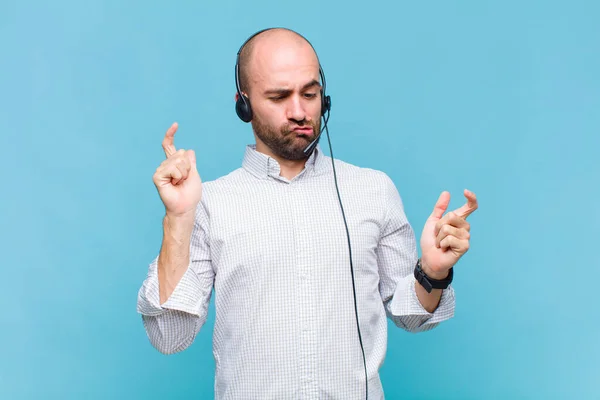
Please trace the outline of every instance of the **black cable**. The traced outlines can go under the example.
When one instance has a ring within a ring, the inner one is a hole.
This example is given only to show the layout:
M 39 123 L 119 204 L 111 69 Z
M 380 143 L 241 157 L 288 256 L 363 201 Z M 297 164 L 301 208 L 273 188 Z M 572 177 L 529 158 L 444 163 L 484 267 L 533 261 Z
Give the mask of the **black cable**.
M 329 116 L 329 112 L 328 112 L 324 122 L 326 132 L 330 151 L 331 159 L 334 175 L 334 179 L 339 202 L 345 226 L 347 235 L 348 246 L 349 252 L 351 273 L 352 277 L 352 284 L 354 299 L 354 304 L 358 334 L 362 353 L 365 375 L 365 391 L 366 399 L 368 400 L 368 380 L 365 353 L 360 329 L 357 305 L 355 283 L 354 273 L 352 259 L 352 254 L 350 236 L 345 214 L 338 186 L 336 170 L 335 171 L 334 156 L 332 150 L 331 142 L 328 130 L 327 123 Z

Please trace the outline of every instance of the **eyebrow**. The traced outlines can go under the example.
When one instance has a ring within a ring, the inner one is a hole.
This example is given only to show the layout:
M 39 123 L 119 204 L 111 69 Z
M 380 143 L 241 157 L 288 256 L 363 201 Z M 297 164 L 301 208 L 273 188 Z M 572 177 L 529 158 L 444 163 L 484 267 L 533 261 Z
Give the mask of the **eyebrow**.
M 275 89 L 268 89 L 263 93 L 267 95 L 272 94 L 287 94 L 291 92 L 292 91 L 291 89 L 277 88 Z M 320 88 L 320 84 L 319 81 L 313 79 L 313 80 L 304 85 L 301 89 L 301 91 L 302 91 L 306 90 L 315 86 L 319 86 Z

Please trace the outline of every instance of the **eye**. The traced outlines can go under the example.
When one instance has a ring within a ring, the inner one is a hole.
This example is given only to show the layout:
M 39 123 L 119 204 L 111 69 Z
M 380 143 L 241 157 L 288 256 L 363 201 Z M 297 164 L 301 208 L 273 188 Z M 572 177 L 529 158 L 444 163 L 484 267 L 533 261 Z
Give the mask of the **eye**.
M 317 93 L 305 93 L 304 96 L 306 98 L 315 98 L 317 95 Z

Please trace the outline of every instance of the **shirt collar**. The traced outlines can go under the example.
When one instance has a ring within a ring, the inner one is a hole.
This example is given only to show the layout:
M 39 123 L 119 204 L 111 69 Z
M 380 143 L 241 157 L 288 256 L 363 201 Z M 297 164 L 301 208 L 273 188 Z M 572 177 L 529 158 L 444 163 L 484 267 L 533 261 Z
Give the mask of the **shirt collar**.
M 273 178 L 281 180 L 286 180 L 280 174 L 280 165 L 275 159 L 267 155 L 256 150 L 256 144 L 251 144 L 246 146 L 242 167 L 252 174 L 261 179 L 266 179 Z M 317 145 L 315 149 L 309 157 L 303 170 L 294 179 L 294 180 L 308 173 L 311 175 L 319 175 L 327 170 L 325 156 L 321 150 L 320 145 Z

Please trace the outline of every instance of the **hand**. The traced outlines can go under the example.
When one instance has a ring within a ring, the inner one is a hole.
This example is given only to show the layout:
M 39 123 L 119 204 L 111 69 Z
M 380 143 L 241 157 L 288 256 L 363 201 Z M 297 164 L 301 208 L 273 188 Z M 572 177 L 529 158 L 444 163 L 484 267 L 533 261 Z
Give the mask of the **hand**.
M 162 162 L 153 176 L 153 181 L 165 206 L 166 213 L 173 216 L 182 216 L 191 212 L 194 213 L 197 205 L 201 199 L 202 186 L 200 177 L 196 168 L 196 162 L 194 150 L 176 150 L 174 143 L 174 136 L 179 125 L 175 122 L 166 132 L 162 145 L 166 155 L 167 159 Z
M 465 219 L 479 207 L 475 194 L 465 189 L 464 194 L 467 199 L 467 203 L 458 209 L 442 216 L 447 209 L 450 201 L 450 195 L 447 191 L 441 194 L 430 217 L 426 221 L 421 238 L 422 268 L 427 275 L 434 279 L 442 279 L 446 278 L 450 270 L 469 249 L 470 225 Z

